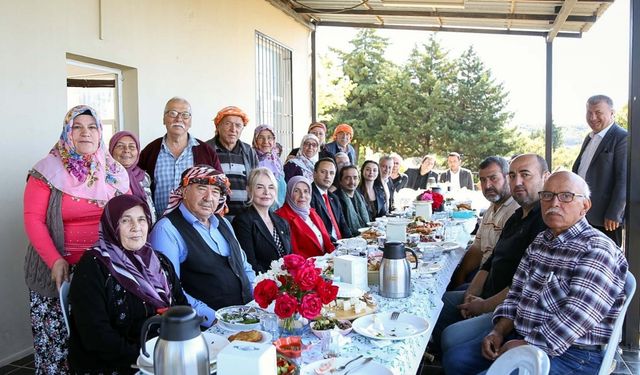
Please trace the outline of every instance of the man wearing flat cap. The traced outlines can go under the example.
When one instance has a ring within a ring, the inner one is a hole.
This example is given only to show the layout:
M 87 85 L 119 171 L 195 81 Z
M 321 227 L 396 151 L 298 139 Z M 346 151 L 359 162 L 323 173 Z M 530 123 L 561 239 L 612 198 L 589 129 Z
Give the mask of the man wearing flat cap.
M 229 220 L 242 211 L 247 200 L 247 193 L 246 189 L 248 176 L 251 170 L 258 167 L 258 161 L 256 153 L 250 145 L 240 140 L 240 137 L 249 120 L 248 116 L 240 108 L 233 106 L 229 106 L 220 110 L 215 117 L 214 122 L 216 129 L 216 133 L 215 137 L 205 142 L 215 150 L 219 157 L 222 170 L 229 179 L 232 193 L 228 203 L 229 209 L 228 216 Z
M 334 141 L 326 145 L 326 150 L 333 159 L 338 152 L 345 152 L 349 157 L 351 164 L 357 165 L 357 154 L 354 148 L 350 143 L 353 138 L 354 134 L 353 128 L 347 124 L 339 124 L 334 131 L 333 136 Z
M 215 310 L 228 306 L 245 304 L 252 300 L 252 283 L 255 278 L 255 274 L 237 240 L 230 224 L 222 215 L 226 209 L 227 198 L 230 194 L 229 181 L 224 174 L 207 165 L 197 165 L 182 172 L 180 186 L 171 193 L 168 206 L 162 219 L 157 222 L 150 234 L 149 241 L 153 247 L 164 254 L 172 262 L 190 304 L 204 320 L 202 325 L 209 327 L 215 320 Z

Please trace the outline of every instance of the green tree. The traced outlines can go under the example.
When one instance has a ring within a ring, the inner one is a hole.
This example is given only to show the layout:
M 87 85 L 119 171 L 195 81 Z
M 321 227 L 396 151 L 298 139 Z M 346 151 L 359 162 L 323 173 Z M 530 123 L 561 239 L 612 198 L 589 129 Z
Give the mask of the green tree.
M 626 129 L 628 129 L 628 104 L 625 104 L 621 109 L 620 111 L 615 112 L 614 118 L 616 123 L 620 125 L 622 127 Z
M 388 43 L 387 39 L 380 36 L 373 29 L 362 29 L 350 43 L 353 47 L 352 51 L 346 52 L 335 50 L 342 62 L 342 71 L 351 84 L 351 89 L 345 96 L 346 103 L 334 112 L 334 120 L 330 127 L 334 128 L 339 123 L 349 123 L 354 129 L 357 144 L 377 148 L 381 146 L 377 136 L 387 119 L 387 113 L 380 105 L 381 91 L 385 78 L 393 69 L 393 65 L 383 57 Z

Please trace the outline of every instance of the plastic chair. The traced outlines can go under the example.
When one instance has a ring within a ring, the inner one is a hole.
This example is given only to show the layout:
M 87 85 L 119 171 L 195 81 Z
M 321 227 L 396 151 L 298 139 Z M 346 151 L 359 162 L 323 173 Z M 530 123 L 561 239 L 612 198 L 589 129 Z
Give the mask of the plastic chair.
M 68 299 L 70 284 L 68 281 L 63 281 L 59 290 L 59 298 L 62 311 L 67 331 L 67 335 L 70 336 L 70 321 L 69 323 L 70 315 L 70 309 Z
M 626 279 L 624 288 L 625 300 L 619 315 L 614 325 L 612 334 L 606 347 L 602 363 L 598 375 L 609 375 L 612 371 L 612 365 L 614 361 L 614 357 L 618 347 L 618 345 L 621 340 L 622 330 L 625 316 L 629 305 L 636 289 L 636 280 L 633 274 L 629 271 L 627 271 Z
M 550 362 L 548 356 L 540 349 L 531 345 L 522 345 L 509 350 L 497 358 L 487 371 L 486 375 L 508 375 L 517 370 L 519 375 L 548 375 L 550 368 Z

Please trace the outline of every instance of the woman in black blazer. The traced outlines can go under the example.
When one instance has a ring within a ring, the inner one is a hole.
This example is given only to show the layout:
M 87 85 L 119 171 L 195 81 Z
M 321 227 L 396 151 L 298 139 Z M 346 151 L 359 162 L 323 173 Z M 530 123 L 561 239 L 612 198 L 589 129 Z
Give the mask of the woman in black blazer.
M 248 177 L 247 189 L 250 206 L 234 218 L 232 225 L 237 238 L 242 248 L 245 252 L 248 260 L 256 273 L 269 271 L 271 262 L 291 253 L 290 229 L 288 223 L 270 210 L 277 197 L 277 182 L 273 174 L 269 169 L 261 167 L 253 169 Z
M 367 204 L 367 208 L 371 221 L 375 220 L 375 218 L 385 216 L 388 211 L 388 200 L 385 193 L 382 180 L 379 171 L 379 165 L 377 162 L 370 160 L 366 160 L 362 166 L 360 182 L 357 188 L 363 195 Z

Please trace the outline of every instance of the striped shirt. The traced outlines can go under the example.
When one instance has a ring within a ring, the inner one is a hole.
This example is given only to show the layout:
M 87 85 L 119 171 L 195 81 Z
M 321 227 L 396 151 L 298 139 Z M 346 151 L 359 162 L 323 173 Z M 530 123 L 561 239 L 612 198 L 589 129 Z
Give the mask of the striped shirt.
M 160 217 L 168 205 L 170 192 L 179 186 L 181 174 L 184 170 L 193 166 L 194 162 L 192 147 L 199 145 L 198 141 L 190 135 L 188 135 L 188 144 L 180 155 L 176 159 L 171 152 L 166 143 L 166 135 L 163 139 L 157 160 L 154 173 L 155 180 L 154 203 L 158 217 Z
M 236 215 L 242 212 L 245 206 L 245 202 L 248 200 L 246 188 L 249 173 L 251 170 L 251 165 L 245 165 L 245 157 L 242 150 L 241 141 L 237 141 L 235 146 L 232 150 L 228 150 L 219 143 L 216 137 L 215 149 L 220 161 L 221 166 L 230 183 L 231 195 L 227 200 L 229 211 L 226 217 L 230 219 Z
M 584 217 L 556 238 L 549 229 L 539 234 L 527 250 L 514 276 L 512 285 L 504 302 L 497 307 L 493 315 L 494 324 L 500 316 L 513 320 L 516 330 L 529 344 L 537 346 L 551 356 L 560 356 L 572 345 L 599 345 L 607 343 L 625 298 L 623 291 L 628 265 L 621 250 L 606 236 L 589 225 Z

